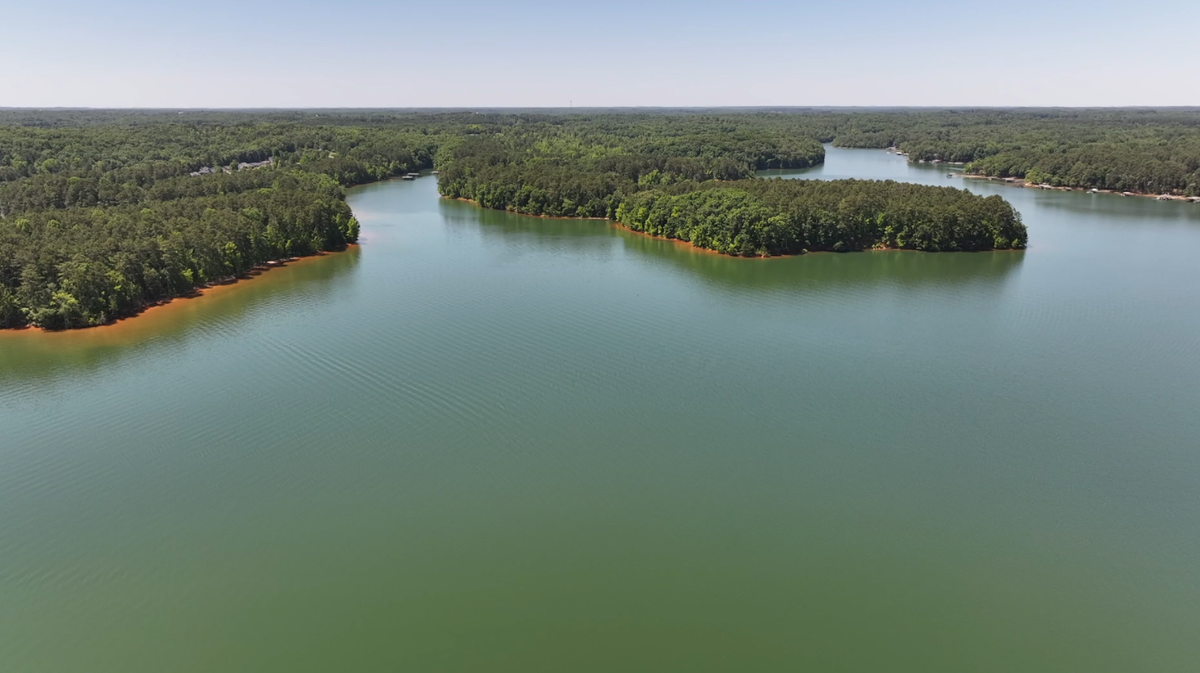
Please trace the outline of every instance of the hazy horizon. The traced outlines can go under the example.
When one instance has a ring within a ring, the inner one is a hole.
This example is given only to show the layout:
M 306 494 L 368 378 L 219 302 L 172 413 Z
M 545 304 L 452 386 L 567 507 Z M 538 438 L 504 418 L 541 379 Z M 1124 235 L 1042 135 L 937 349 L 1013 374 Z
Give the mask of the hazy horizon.
M 937 0 L 896 4 L 867 0 L 850 8 L 830 3 L 762 3 L 733 7 L 725 3 L 628 2 L 562 4 L 537 0 L 491 3 L 467 0 L 448 9 L 437 5 L 393 5 L 371 0 L 351 0 L 332 9 L 325 3 L 217 0 L 201 5 L 172 5 L 141 0 L 120 0 L 102 5 L 74 0 L 52 0 L 9 7 L 6 13 L 13 31 L 0 45 L 0 107 L 142 108 L 181 109 L 696 107 L 1170 107 L 1200 105 L 1197 91 L 1182 81 L 1195 58 L 1191 48 L 1190 6 L 1179 0 L 1155 1 L 1134 10 L 1114 2 L 1037 3 L 1020 0 L 997 6 L 969 6 Z
M 190 112 L 296 112 L 301 111 L 324 112 L 519 112 L 527 111 L 548 112 L 628 111 L 650 110 L 655 111 L 697 111 L 720 110 L 745 111 L 813 111 L 818 112 L 835 111 L 927 111 L 1016 110 L 1021 111 L 1052 110 L 1187 110 L 1200 110 L 1200 105 L 1114 105 L 1110 106 L 1032 105 L 1027 106 L 985 105 L 961 105 L 918 106 L 884 105 L 822 106 L 763 105 L 659 106 L 654 105 L 608 106 L 601 105 L 564 107 L 560 106 L 356 106 L 193 106 L 189 107 L 141 106 L 0 106 L 2 111 L 99 111 Z

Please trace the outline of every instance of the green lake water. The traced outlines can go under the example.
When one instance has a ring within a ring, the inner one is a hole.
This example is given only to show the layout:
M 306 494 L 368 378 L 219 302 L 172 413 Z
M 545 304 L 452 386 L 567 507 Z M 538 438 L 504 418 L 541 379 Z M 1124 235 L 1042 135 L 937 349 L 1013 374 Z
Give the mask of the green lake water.
M 864 177 L 959 185 L 1008 198 L 1023 214 L 1032 242 L 1027 252 L 944 254 L 881 252 L 755 260 L 720 257 L 597 222 L 526 218 L 439 199 L 433 177 L 352 189 L 350 202 L 363 224 L 362 248 L 272 271 L 257 279 L 105 329 L 61 335 L 0 334 L 0 672 L 545 671 L 1184 672 L 1200 665 L 1200 205 L 1029 190 L 947 176 L 946 167 L 914 166 L 881 151 L 830 149 L 826 166 L 789 177 Z

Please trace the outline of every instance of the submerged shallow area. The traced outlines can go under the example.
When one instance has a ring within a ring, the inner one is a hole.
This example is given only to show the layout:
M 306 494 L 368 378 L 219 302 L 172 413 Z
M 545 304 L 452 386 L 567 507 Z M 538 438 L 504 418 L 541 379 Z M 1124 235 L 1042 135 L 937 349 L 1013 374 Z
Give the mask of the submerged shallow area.
M 1028 252 L 821 254 L 763 260 L 724 257 L 622 230 L 608 223 L 523 217 L 438 198 L 433 178 L 357 187 L 349 200 L 363 227 L 362 248 L 281 269 L 116 330 L 0 338 L 0 669 L 18 671 L 407 670 L 580 671 L 634 670 L 1175 671 L 1200 661 L 1193 625 L 1200 623 L 1200 414 L 1200 294 L 1195 292 L 1200 206 L 965 182 L 973 192 L 1001 194 L 1020 210 L 1031 234 Z M 915 166 L 882 151 L 830 149 L 825 166 L 786 176 L 883 178 L 961 185 L 944 167 Z

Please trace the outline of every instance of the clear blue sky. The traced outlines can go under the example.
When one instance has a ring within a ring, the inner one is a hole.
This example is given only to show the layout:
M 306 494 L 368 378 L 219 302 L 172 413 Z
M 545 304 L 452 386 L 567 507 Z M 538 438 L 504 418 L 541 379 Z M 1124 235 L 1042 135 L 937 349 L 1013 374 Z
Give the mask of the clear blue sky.
M 1200 37 L 1195 0 L 1152 0 L 1136 3 L 1099 0 L 972 2 L 968 0 L 756 2 L 660 1 L 552 2 L 544 0 L 345 0 L 338 2 L 263 0 L 199 0 L 184 2 L 133 0 L 0 0 L 0 106 L 251 107 L 567 106 L 842 105 L 1200 105 Z

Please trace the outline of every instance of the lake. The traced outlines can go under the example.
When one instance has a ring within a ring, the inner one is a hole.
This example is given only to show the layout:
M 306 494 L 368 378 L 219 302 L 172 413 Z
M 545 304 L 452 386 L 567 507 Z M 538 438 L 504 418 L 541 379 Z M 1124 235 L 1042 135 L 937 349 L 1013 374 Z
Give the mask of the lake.
M 434 177 L 352 189 L 349 201 L 363 225 L 362 247 L 285 267 L 198 299 L 180 301 L 111 327 L 65 334 L 0 333 L 0 669 L 6 672 L 531 671 L 1191 671 L 1200 658 L 1200 205 L 1028 189 L 947 176 L 946 166 L 911 165 L 882 151 L 829 149 L 826 165 L 786 177 L 864 177 L 961 186 L 1010 199 L 1030 228 L 1027 252 L 822 254 L 761 260 L 728 258 L 595 222 L 524 217 L 439 199 Z

